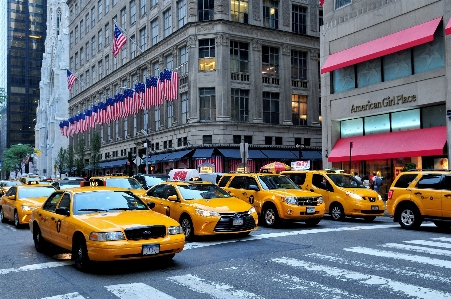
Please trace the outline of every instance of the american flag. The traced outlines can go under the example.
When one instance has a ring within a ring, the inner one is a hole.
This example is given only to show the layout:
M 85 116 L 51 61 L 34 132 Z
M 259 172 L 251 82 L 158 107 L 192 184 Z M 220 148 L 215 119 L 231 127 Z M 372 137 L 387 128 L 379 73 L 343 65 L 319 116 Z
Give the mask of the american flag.
M 165 99 L 166 99 L 165 90 L 165 82 L 166 76 L 164 72 L 160 72 L 160 74 L 158 82 L 158 88 L 160 96 L 159 97 L 157 104 L 158 105 L 162 104 Z
M 324 0 L 319 0 L 320 7 L 321 6 L 325 5 L 324 4 Z
M 155 77 L 151 77 L 150 80 L 149 84 L 150 86 L 150 96 L 151 106 L 155 106 L 159 105 L 160 99 L 160 93 L 158 89 L 158 85 L 159 79 Z
M 146 81 L 144 88 L 145 86 L 144 94 L 143 92 L 144 109 L 149 110 L 151 106 L 151 87 L 150 78 L 146 78 L 145 83 Z
M 178 89 L 179 85 L 178 76 L 178 72 L 171 71 L 171 87 L 169 90 L 169 100 L 174 100 L 178 99 Z
M 127 38 L 126 37 L 117 26 L 115 23 L 114 28 L 114 39 L 112 47 L 113 47 L 113 56 L 116 57 L 120 51 L 120 50 L 125 43 L 127 42 Z
M 70 92 L 77 78 L 68 70 L 67 71 L 67 77 L 68 89 Z

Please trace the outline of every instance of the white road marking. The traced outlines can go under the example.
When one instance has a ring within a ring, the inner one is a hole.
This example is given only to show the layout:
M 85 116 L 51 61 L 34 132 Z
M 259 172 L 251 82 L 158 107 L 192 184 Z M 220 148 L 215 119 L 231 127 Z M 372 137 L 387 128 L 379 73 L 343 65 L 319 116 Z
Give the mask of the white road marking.
M 437 242 L 422 240 L 414 240 L 410 241 L 403 241 L 406 243 L 429 246 L 443 248 L 451 249 L 451 244 L 447 243 Z
M 437 255 L 447 256 L 451 256 L 451 251 L 448 250 L 438 249 L 427 247 L 416 246 L 403 244 L 391 243 L 387 243 L 383 245 L 382 246 L 382 247 L 398 249 L 403 250 L 413 251 L 423 253 Z
M 44 299 L 84 299 L 86 298 L 82 296 L 78 293 L 76 292 L 74 293 L 70 293 L 62 295 L 60 295 L 49 297 L 41 298 Z
M 189 275 L 177 276 L 170 277 L 167 279 L 171 280 L 192 290 L 199 293 L 210 294 L 213 298 L 222 299 L 260 299 L 264 298 L 254 294 L 246 291 L 233 289 L 235 287 L 222 283 L 216 283 L 204 280 L 195 276 L 188 274 Z
M 70 265 L 73 263 L 71 262 L 49 262 L 47 263 L 35 264 L 23 266 L 24 267 L 14 268 L 4 269 L 0 269 L 0 274 L 6 274 L 14 272 L 23 272 L 27 271 L 44 269 Z
M 439 238 L 431 238 L 434 240 L 442 241 L 447 242 L 451 242 L 451 238 L 441 237 L 437 237 Z
M 119 284 L 115 285 L 105 286 L 106 289 L 111 292 L 118 297 L 122 299 L 150 299 L 148 298 L 157 299 L 175 299 L 175 298 L 164 293 L 154 288 L 143 283 L 132 283 L 128 284 Z
M 415 255 L 408 254 L 404 254 L 397 252 L 382 251 L 376 249 L 361 247 L 354 247 L 350 248 L 344 248 L 345 251 L 353 252 L 358 253 L 370 255 L 380 257 L 389 258 L 414 262 L 424 264 L 431 265 L 439 267 L 451 269 L 451 261 L 437 259 Z
M 382 225 L 360 226 L 347 227 L 333 228 L 321 228 L 305 230 L 294 231 L 276 232 L 264 234 L 253 234 L 248 237 L 241 239 L 226 240 L 222 241 L 202 242 L 195 242 L 185 243 L 184 250 L 194 249 L 204 247 L 219 245 L 228 243 L 243 242 L 265 239 L 275 238 L 282 237 L 300 235 L 335 232 L 348 231 L 369 230 L 386 228 L 393 227 L 397 227 L 398 225 L 391 225 Z
M 387 289 L 413 297 L 428 299 L 432 298 L 437 299 L 447 299 L 451 297 L 451 293 L 442 292 L 431 289 L 404 283 L 381 277 L 348 270 L 330 267 L 285 257 L 286 258 L 276 258 L 271 260 L 277 263 L 283 264 L 309 271 L 320 272 L 323 276 L 331 277 L 343 281 L 354 281 L 360 284 L 374 286 L 377 288 L 382 290 Z

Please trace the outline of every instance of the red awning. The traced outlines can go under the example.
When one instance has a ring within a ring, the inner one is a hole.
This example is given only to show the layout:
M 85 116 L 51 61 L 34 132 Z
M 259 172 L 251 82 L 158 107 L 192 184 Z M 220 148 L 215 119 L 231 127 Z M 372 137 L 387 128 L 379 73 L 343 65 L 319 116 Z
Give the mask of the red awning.
M 435 32 L 442 18 L 441 17 L 412 27 L 359 45 L 330 55 L 325 62 L 321 69 L 321 73 L 324 73 L 380 57 L 423 44 L 429 42 L 433 41 Z
M 353 161 L 411 157 L 426 156 L 443 155 L 444 151 L 444 146 L 447 140 L 447 135 L 446 126 L 437 127 L 388 133 L 379 134 L 346 138 L 339 139 L 336 143 L 328 157 L 328 162 L 342 162 L 349 161 L 350 155 L 350 142 L 353 142 L 352 153 L 351 157 Z
M 451 18 L 448 22 L 448 23 L 445 28 L 445 34 L 447 35 L 451 34 Z

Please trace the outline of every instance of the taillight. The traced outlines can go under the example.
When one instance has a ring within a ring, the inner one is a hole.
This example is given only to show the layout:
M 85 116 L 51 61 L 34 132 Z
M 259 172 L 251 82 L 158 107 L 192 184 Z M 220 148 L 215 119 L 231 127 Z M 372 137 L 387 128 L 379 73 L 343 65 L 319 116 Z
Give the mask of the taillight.
M 389 201 L 392 197 L 394 191 L 393 190 L 389 190 L 388 195 L 388 199 Z

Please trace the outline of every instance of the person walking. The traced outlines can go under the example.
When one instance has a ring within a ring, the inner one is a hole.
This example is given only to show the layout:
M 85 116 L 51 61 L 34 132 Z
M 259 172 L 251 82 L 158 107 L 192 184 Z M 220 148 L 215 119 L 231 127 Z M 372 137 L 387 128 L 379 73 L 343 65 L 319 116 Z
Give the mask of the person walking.
M 379 176 L 378 177 L 374 171 L 373 174 L 372 180 L 373 184 L 373 187 L 375 191 L 379 193 L 380 189 L 380 188 L 382 185 L 382 180 Z
M 360 182 L 362 182 L 362 180 L 360 176 L 359 176 L 357 172 L 354 172 L 354 178 L 356 179 Z

